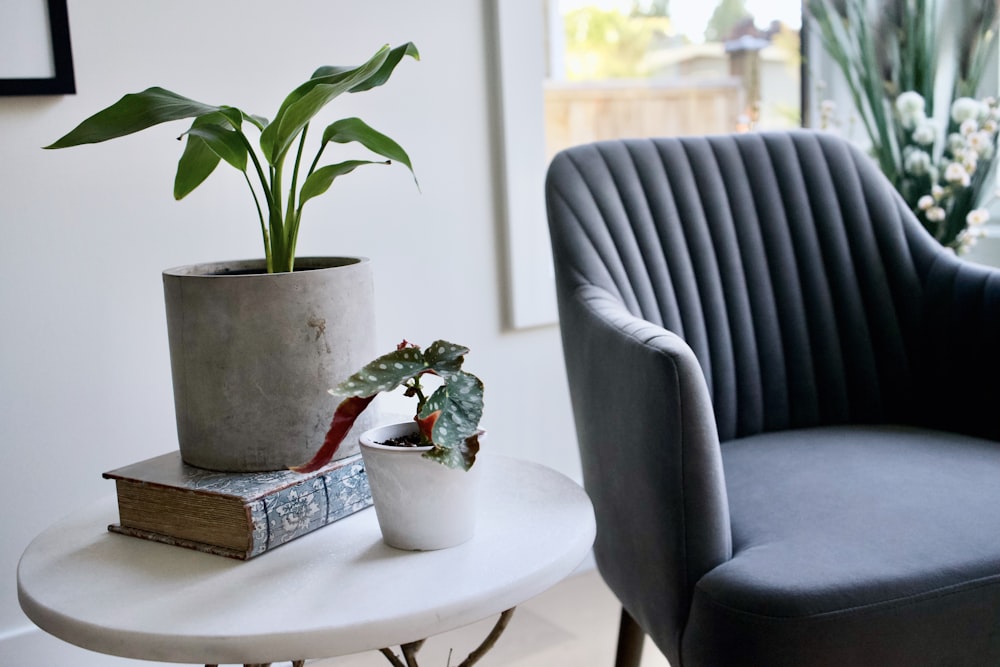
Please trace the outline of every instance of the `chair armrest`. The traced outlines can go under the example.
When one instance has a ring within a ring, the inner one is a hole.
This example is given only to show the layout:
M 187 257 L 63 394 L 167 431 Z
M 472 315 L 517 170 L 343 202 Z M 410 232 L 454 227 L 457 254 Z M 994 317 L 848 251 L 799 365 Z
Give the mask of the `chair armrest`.
M 667 330 L 631 315 L 617 299 L 596 285 L 582 285 L 560 304 L 562 336 L 586 487 L 594 502 L 599 527 L 595 551 L 602 576 L 641 626 L 683 628 L 694 586 L 703 574 L 731 557 L 732 543 L 721 455 L 712 404 L 703 373 L 692 350 L 681 338 Z
M 931 426 L 1000 441 L 1000 416 L 996 413 L 1000 401 L 1000 270 L 959 260 L 942 252 L 935 259 L 925 281 L 924 316 L 926 325 L 919 362 L 921 389 L 918 401 Z

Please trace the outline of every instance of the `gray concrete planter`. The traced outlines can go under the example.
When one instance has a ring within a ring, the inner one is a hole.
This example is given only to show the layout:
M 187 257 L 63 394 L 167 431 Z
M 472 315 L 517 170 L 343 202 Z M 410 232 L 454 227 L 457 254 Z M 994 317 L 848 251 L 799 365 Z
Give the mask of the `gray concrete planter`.
M 370 260 L 362 258 L 297 258 L 295 273 L 265 274 L 263 260 L 255 260 L 185 266 L 164 271 L 163 275 L 177 427 L 183 461 L 203 468 L 235 472 L 275 470 L 307 461 L 321 444 L 339 399 L 326 392 L 374 357 L 374 292 Z M 373 417 L 365 414 L 353 429 L 358 434 L 371 427 Z M 356 445 L 340 449 L 337 458 L 357 453 Z M 357 443 L 357 437 L 350 434 L 344 443 Z

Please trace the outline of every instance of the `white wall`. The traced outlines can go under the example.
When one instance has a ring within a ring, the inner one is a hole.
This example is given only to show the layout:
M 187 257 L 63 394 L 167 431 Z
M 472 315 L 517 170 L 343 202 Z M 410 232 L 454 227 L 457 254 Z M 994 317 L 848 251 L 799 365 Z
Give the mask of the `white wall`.
M 114 490 L 101 472 L 176 447 L 160 277 L 163 268 L 201 261 L 260 256 L 258 227 L 240 177 L 221 171 L 184 202 L 174 203 L 170 192 L 182 125 L 170 125 L 110 143 L 52 152 L 40 150 L 86 116 L 126 93 L 157 84 L 205 102 L 234 104 L 254 113 L 272 115 L 282 97 L 320 64 L 357 64 L 384 43 L 416 42 L 423 61 L 405 61 L 384 89 L 345 99 L 339 113 L 360 115 L 407 147 L 423 189 L 418 195 L 405 168 L 369 168 L 333 185 L 336 193 L 307 207 L 299 254 L 358 254 L 372 257 L 376 263 L 379 348 L 388 349 L 403 336 L 422 343 L 441 336 L 472 347 L 468 366 L 487 381 L 487 425 L 493 451 L 540 461 L 578 478 L 579 469 L 556 327 L 505 332 L 501 202 L 489 1 L 460 0 L 363 2 L 236 0 L 69 0 L 78 95 L 64 97 L 0 98 L 0 304 L 3 314 L 0 378 L 0 460 L 6 481 L 0 490 L 0 664 L 127 664 L 74 649 L 33 630 L 16 602 L 15 569 L 20 552 L 35 535 L 59 516 Z

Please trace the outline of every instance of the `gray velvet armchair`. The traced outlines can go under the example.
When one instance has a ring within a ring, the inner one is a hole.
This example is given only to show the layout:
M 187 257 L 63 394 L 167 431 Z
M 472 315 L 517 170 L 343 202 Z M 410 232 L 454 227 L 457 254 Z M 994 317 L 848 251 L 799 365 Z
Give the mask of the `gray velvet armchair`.
M 564 351 L 587 490 L 597 511 L 596 557 L 600 573 L 623 605 L 618 665 L 636 664 L 643 634 L 648 634 L 674 666 L 1000 666 L 1000 419 L 1000 272 L 962 261 L 936 245 L 867 156 L 833 135 L 799 131 L 710 137 L 609 141 L 568 149 L 552 160 L 546 187 Z

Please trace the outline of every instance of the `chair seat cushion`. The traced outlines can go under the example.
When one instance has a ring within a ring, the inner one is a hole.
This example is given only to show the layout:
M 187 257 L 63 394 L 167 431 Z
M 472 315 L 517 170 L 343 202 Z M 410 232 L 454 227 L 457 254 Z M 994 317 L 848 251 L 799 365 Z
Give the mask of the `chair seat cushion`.
M 698 584 L 683 641 L 684 665 L 1000 665 L 1000 444 L 954 434 L 894 426 L 851 426 L 777 432 L 724 443 L 723 456 L 733 533 L 733 558 L 707 574 Z

